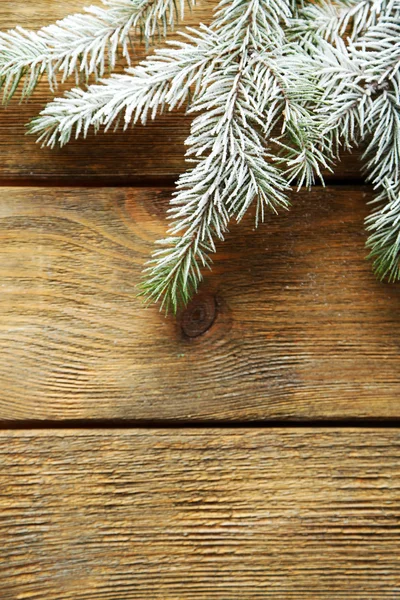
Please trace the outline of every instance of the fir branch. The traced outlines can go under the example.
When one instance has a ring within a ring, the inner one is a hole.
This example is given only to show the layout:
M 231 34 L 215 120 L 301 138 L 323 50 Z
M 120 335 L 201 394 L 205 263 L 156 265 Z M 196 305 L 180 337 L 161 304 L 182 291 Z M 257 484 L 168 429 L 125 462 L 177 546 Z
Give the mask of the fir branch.
M 373 269 L 380 279 L 386 278 L 390 281 L 395 281 L 400 279 L 400 186 L 399 181 L 395 182 L 386 179 L 383 183 L 383 190 L 373 202 L 379 206 L 366 220 L 366 227 L 370 235 L 367 241 L 367 245 L 371 250 L 369 258 L 373 259 Z
M 272 140 L 284 151 L 273 160 L 286 167 L 284 173 L 289 183 L 296 182 L 299 189 L 305 184 L 308 188 L 315 183 L 316 176 L 323 183 L 321 168 L 330 170 L 335 156 L 332 150 L 332 136 L 323 132 L 324 120 L 314 113 L 315 109 L 322 101 L 323 93 L 318 76 L 315 71 L 315 63 L 299 44 L 291 44 L 282 47 L 282 54 L 272 67 L 270 56 L 266 61 L 261 55 L 260 59 L 271 71 L 275 83 L 269 82 L 268 73 L 263 76 L 268 89 L 273 89 L 274 83 L 281 92 L 272 101 L 267 112 L 267 120 L 271 123 L 266 133 L 271 134 L 275 122 L 282 121 L 282 132 L 280 137 Z M 271 112 L 275 113 L 273 121 L 271 117 Z
M 130 36 L 132 32 L 140 35 L 147 43 L 157 34 L 165 36 L 168 29 L 172 29 L 179 16 L 183 17 L 185 1 L 191 6 L 190 0 L 179 0 L 179 12 L 175 0 L 102 0 L 106 8 L 92 6 L 86 9 L 86 14 L 74 14 L 54 24 L 44 27 L 37 32 L 26 30 L 20 27 L 10 31 L 0 33 L 0 87 L 3 87 L 3 102 L 7 103 L 13 96 L 21 82 L 24 81 L 21 93 L 22 98 L 31 95 L 44 74 L 52 91 L 57 86 L 58 80 L 64 81 L 74 73 L 78 84 L 80 80 L 87 82 L 91 74 L 97 78 L 104 75 L 106 68 L 112 70 L 115 66 L 118 56 L 122 55 L 128 64 L 130 63 Z
M 364 63 L 358 60 L 354 54 L 352 46 L 348 47 L 341 40 L 336 47 L 322 41 L 314 57 L 315 62 L 319 70 L 321 87 L 325 90 L 320 104 L 317 108 L 317 112 L 326 123 L 323 132 L 324 136 L 329 136 L 334 140 L 337 150 L 341 144 L 349 151 L 354 145 L 358 145 L 367 133 L 366 118 L 371 102 L 371 95 L 368 89 Z
M 324 184 L 322 168 L 332 172 L 332 166 L 337 153 L 332 136 L 323 132 L 323 121 L 309 112 L 307 108 L 301 106 L 291 110 L 289 118 L 286 118 L 284 132 L 281 137 L 275 140 L 283 151 L 278 163 L 286 166 L 284 174 L 289 183 L 295 183 L 298 190 L 304 186 L 309 188 L 315 184 L 317 177 L 322 184 Z
M 386 87 L 374 98 L 370 100 L 368 111 L 364 120 L 369 133 L 369 142 L 362 157 L 366 162 L 364 169 L 367 174 L 367 181 L 371 181 L 375 187 L 381 186 L 386 181 L 395 178 L 400 182 L 400 104 L 399 95 L 395 90 L 399 88 L 400 80 L 400 73 L 396 73 L 396 85 Z
M 195 156 L 196 166 L 179 178 L 177 193 L 171 202 L 170 217 L 173 221 L 162 251 L 155 253 L 148 269 L 143 291 L 148 300 L 155 301 L 162 300 L 162 306 L 175 312 L 182 301 L 186 302 L 188 295 L 195 292 L 202 277 L 200 267 L 210 264 L 208 253 L 215 251 L 215 238 L 224 239 L 229 219 L 233 217 L 240 220 L 253 202 L 257 204 L 256 221 L 263 220 L 266 208 L 275 211 L 280 207 L 288 207 L 288 201 L 285 195 L 288 185 L 274 165 L 269 163 L 263 135 L 276 120 L 272 111 L 266 126 L 262 118 L 268 100 L 275 108 L 279 104 L 275 95 L 279 94 L 282 104 L 285 100 L 279 85 L 271 86 L 261 78 L 264 83 L 259 91 L 253 82 L 258 79 L 260 66 L 272 76 L 271 68 L 260 60 L 260 50 L 271 45 L 270 35 L 272 27 L 280 28 L 280 20 L 270 22 L 265 20 L 266 11 L 263 3 L 256 0 L 248 0 L 244 5 L 238 1 L 228 5 L 227 11 L 221 10 L 214 25 L 221 39 L 220 45 L 221 51 L 235 31 L 236 46 L 215 69 L 200 97 L 188 112 L 200 112 L 193 122 L 187 143 L 189 147 L 187 156 Z
M 224 240 L 229 221 L 234 215 L 239 220 L 252 203 L 256 201 L 256 221 L 263 220 L 266 208 L 275 211 L 280 207 L 288 207 L 288 202 L 283 192 L 289 187 L 276 168 L 267 162 L 268 154 L 260 147 L 260 154 L 251 154 L 239 146 L 244 142 L 244 137 L 239 138 L 239 130 L 236 119 L 225 145 L 221 147 L 223 133 L 216 138 L 209 154 L 179 178 L 177 185 L 178 190 L 171 202 L 170 216 L 173 220 L 167 239 L 158 242 L 164 246 L 162 250 L 155 252 L 146 271 L 146 279 L 142 287 L 143 293 L 151 302 L 161 300 L 161 307 L 176 311 L 180 305 L 185 304 L 197 288 L 202 278 L 200 268 L 211 264 L 208 254 L 215 251 L 215 239 Z
M 397 75 L 400 69 L 400 3 L 398 0 L 392 4 L 391 10 L 383 14 L 376 25 L 370 27 L 360 39 L 354 44 L 353 49 L 354 56 L 359 60 L 365 62 L 366 75 L 370 81 L 379 85 L 386 79 L 392 79 Z
M 216 17 L 211 27 L 218 31 L 223 39 L 237 44 L 247 36 L 250 44 L 258 46 L 266 43 L 271 45 L 271 35 L 277 47 L 279 41 L 283 41 L 285 37 L 284 29 L 288 24 L 291 13 L 290 0 L 221 0 L 216 11 Z
M 319 44 L 320 40 L 324 40 L 336 45 L 346 37 L 353 41 L 376 24 L 386 11 L 390 11 L 394 0 L 345 0 L 333 2 L 326 0 L 321 0 L 320 2 L 310 3 L 303 6 L 292 20 L 290 26 L 289 38 L 311 48 Z
M 361 143 L 366 144 L 363 160 L 367 178 L 377 191 L 376 208 L 367 220 L 368 244 L 377 274 L 393 279 L 400 277 L 400 0 L 346 0 L 336 3 L 324 1 L 299 7 L 296 0 L 221 0 L 213 23 L 187 32 L 183 41 L 170 44 L 123 75 L 113 76 L 83 90 L 76 89 L 50 103 L 33 123 L 31 129 L 45 145 L 65 144 L 73 136 L 86 135 L 90 126 L 95 129 L 146 121 L 162 112 L 183 106 L 193 118 L 186 157 L 193 165 L 179 179 L 169 212 L 170 226 L 166 237 L 148 265 L 141 293 L 150 301 L 160 301 L 164 309 L 174 311 L 187 302 L 201 281 L 203 268 L 211 265 L 210 254 L 215 251 L 217 241 L 225 238 L 230 220 L 240 220 L 252 204 L 256 206 L 256 225 L 269 212 L 288 207 L 287 191 L 291 182 L 309 186 L 322 177 L 322 169 L 330 169 L 341 147 L 349 149 Z M 106 44 L 90 50 L 73 63 L 54 60 L 50 67 L 64 77 L 73 72 L 102 75 L 107 61 Z M 149 11 L 157 5 L 168 11 L 173 0 L 151 0 Z M 116 3 L 138 7 L 140 0 L 112 0 Z M 18 82 L 11 77 L 5 88 L 12 95 Z M 39 59 L 39 76 L 47 71 Z M 276 139 L 273 132 L 278 125 L 282 133 Z M 150 37 L 151 27 L 144 35 Z
M 196 161 L 196 166 L 181 177 L 178 183 L 178 192 L 171 202 L 170 218 L 174 220 L 162 249 L 154 255 L 143 290 L 146 296 L 154 300 L 163 299 L 164 307 L 175 310 L 196 289 L 201 278 L 200 266 L 210 265 L 208 253 L 215 250 L 215 239 L 223 239 L 230 218 L 241 219 L 252 203 L 256 202 L 256 223 L 264 219 L 266 209 L 274 211 L 289 204 L 285 195 L 289 185 L 274 162 L 278 158 L 267 152 L 266 143 L 275 124 L 281 120 L 293 143 L 285 149 L 288 174 L 310 184 L 316 174 L 321 177 L 320 165 L 328 165 L 327 148 L 316 141 L 320 134 L 316 122 L 303 103 L 315 102 L 316 86 L 312 74 L 313 64 L 299 46 L 285 44 L 282 26 L 288 20 L 289 8 L 285 3 L 265 0 L 224 0 L 210 29 L 204 26 L 187 34 L 187 41 L 159 51 L 123 76 L 115 76 L 83 91 L 75 90 L 49 104 L 33 124 L 31 129 L 45 145 L 66 144 L 73 132 L 86 135 L 89 127 L 109 127 L 123 117 L 125 126 L 138 120 L 145 122 L 149 113 L 153 118 L 167 106 L 171 109 L 187 101 L 191 90 L 191 103 L 188 113 L 201 113 L 194 119 L 188 141 L 187 159 Z
M 88 87 L 86 91 L 76 88 L 50 103 L 30 125 L 30 133 L 38 135 L 38 141 L 47 146 L 64 145 L 74 136 L 86 135 L 91 125 L 97 132 L 100 127 L 107 129 L 113 125 L 117 127 L 122 118 L 125 130 L 130 123 L 134 124 L 140 120 L 144 125 L 147 121 L 148 115 L 153 119 L 168 107 L 170 111 L 184 104 L 191 94 L 192 98 L 196 98 L 204 79 L 208 79 L 218 55 L 215 51 L 215 34 L 203 25 L 198 31 L 191 30 L 180 34 L 188 41 L 182 42 L 178 41 L 170 42 L 167 48 L 156 50 L 154 55 L 147 58 L 134 68 L 127 69 L 125 75 L 116 75 Z
M 362 157 L 367 181 L 371 181 L 378 193 L 375 203 L 379 206 L 366 220 L 367 230 L 371 233 L 366 245 L 371 249 L 370 256 L 374 261 L 374 269 L 381 278 L 387 277 L 391 280 L 399 278 L 400 243 L 399 206 L 400 182 L 400 46 L 399 33 L 400 3 L 396 0 L 389 5 L 376 24 L 372 26 L 355 42 L 349 44 L 347 49 L 341 41 L 335 49 L 324 43 L 319 59 L 324 65 L 321 71 L 325 92 L 326 105 L 322 110 L 326 117 L 326 131 L 350 149 L 352 143 L 367 143 Z
M 208 254 L 215 251 L 215 238 L 223 240 L 228 226 L 229 214 L 221 199 L 221 186 L 215 180 L 210 187 L 211 179 L 207 161 L 202 161 L 192 170 L 188 171 L 180 177 L 177 185 L 178 191 L 171 202 L 175 220 L 166 239 L 156 242 L 163 247 L 154 253 L 145 270 L 146 277 L 141 287 L 141 292 L 148 301 L 155 302 L 161 301 L 161 309 L 177 311 L 180 306 L 185 305 L 195 292 L 202 278 L 201 267 L 210 267 L 211 262 Z

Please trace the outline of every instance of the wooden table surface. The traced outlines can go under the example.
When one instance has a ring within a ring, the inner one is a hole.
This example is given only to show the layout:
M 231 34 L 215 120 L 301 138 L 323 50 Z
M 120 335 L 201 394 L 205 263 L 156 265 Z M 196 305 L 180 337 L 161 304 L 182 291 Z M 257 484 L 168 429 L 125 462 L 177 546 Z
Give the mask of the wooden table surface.
M 60 150 L 40 150 L 32 137 L 24 135 L 24 125 L 52 97 L 43 83 L 28 103 L 13 102 L 0 112 L 0 556 L 0 600 L 201 600 L 306 599 L 341 600 L 400 599 L 400 285 L 377 282 L 366 259 L 364 222 L 372 192 L 362 183 L 357 155 L 345 156 L 326 187 L 293 194 L 291 212 L 270 218 L 255 231 L 251 214 L 232 229 L 227 241 L 218 248 L 215 264 L 192 303 L 175 317 L 166 318 L 153 306 L 146 309 L 137 297 L 137 283 L 154 241 L 165 233 L 165 212 L 178 174 L 185 168 L 183 144 L 190 122 L 181 111 L 165 115 L 147 127 L 80 140 Z M 0 30 L 20 25 L 35 29 L 84 6 L 84 0 L 1 1 Z M 186 22 L 209 22 L 215 2 L 203 0 Z

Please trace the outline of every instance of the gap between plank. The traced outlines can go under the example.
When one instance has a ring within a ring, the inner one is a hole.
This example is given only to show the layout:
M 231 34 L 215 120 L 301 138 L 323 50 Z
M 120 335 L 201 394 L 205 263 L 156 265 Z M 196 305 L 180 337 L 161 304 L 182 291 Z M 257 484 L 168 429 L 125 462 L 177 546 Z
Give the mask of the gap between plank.
M 261 429 L 265 430 L 278 428 L 293 429 L 315 428 L 324 429 L 335 429 L 339 428 L 348 429 L 400 429 L 400 418 L 389 418 L 375 419 L 361 418 L 324 420 L 295 420 L 291 421 L 285 420 L 257 421 L 222 421 L 218 420 L 190 421 L 173 419 L 169 420 L 126 420 L 110 419 L 102 420 L 98 419 L 78 420 L 71 419 L 60 421 L 51 420 L 41 421 L 31 421 L 27 420 L 15 421 L 0 421 L 0 430 L 23 430 L 28 429 L 37 430 L 60 429 L 168 429 Z
M 102 178 L 85 177 L 79 178 L 40 178 L 28 177 L 4 178 L 0 179 L 0 188 L 20 187 L 57 188 L 125 188 L 130 187 L 139 188 L 155 188 L 174 189 L 176 181 L 179 177 L 169 178 L 135 179 L 137 178 L 128 179 L 110 176 Z M 315 188 L 330 186 L 349 186 L 359 187 L 367 185 L 363 178 L 347 177 L 336 178 L 333 176 L 327 176 L 324 181 L 325 186 L 319 181 L 312 187 Z

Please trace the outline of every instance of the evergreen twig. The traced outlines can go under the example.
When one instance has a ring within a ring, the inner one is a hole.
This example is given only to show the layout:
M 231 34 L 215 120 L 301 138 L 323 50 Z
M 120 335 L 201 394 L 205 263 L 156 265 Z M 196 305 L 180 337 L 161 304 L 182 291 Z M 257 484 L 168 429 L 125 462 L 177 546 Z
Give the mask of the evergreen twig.
M 364 144 L 363 162 L 366 176 L 377 192 L 373 210 L 365 223 L 370 236 L 367 243 L 378 276 L 395 280 L 400 278 L 400 0 L 326 0 L 305 4 L 289 0 L 220 0 L 212 25 L 186 30 L 179 41 L 171 42 L 122 75 L 114 75 L 84 89 L 76 88 L 48 104 L 30 128 L 43 145 L 65 144 L 73 138 L 123 123 L 124 127 L 183 106 L 193 118 L 187 145 L 188 170 L 180 176 L 169 212 L 170 228 L 147 266 L 141 293 L 150 301 L 159 301 L 165 309 L 175 311 L 189 300 L 201 281 L 203 267 L 209 267 L 217 240 L 224 239 L 231 219 L 240 220 L 252 204 L 256 206 L 256 223 L 263 220 L 266 212 L 288 208 L 290 184 L 311 186 L 325 169 L 332 169 L 340 150 Z M 160 25 L 163 33 L 174 24 L 174 0 L 108 0 L 106 9 L 90 9 L 89 15 L 76 15 L 35 33 L 20 30 L 0 35 L 0 80 L 4 84 L 6 101 L 13 95 L 21 79 L 25 78 L 23 94 L 31 93 L 42 74 L 46 73 L 51 85 L 75 72 L 102 77 L 107 63 L 113 69 L 120 44 L 128 61 L 128 32 L 139 28 L 148 41 Z

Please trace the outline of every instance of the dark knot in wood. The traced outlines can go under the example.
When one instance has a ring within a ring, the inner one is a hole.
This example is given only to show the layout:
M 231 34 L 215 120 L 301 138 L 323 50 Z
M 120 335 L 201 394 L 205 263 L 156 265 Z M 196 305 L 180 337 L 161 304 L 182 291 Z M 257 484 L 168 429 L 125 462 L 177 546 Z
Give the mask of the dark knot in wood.
M 187 336 L 192 338 L 197 337 L 203 334 L 211 327 L 215 320 L 217 309 L 215 298 L 209 294 L 199 294 L 189 303 L 182 315 L 181 322 L 182 331 Z

